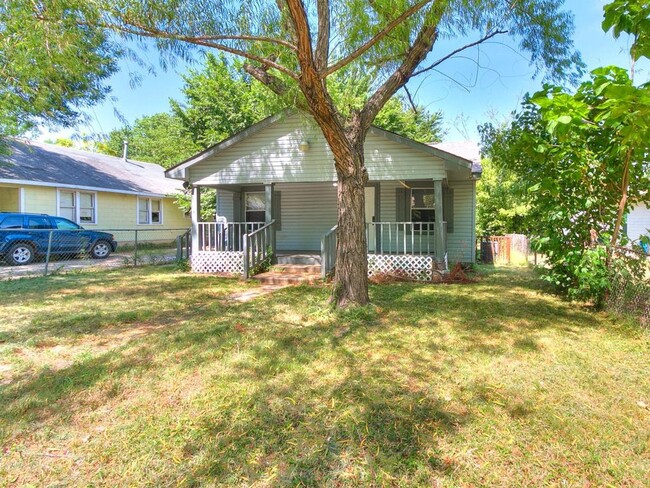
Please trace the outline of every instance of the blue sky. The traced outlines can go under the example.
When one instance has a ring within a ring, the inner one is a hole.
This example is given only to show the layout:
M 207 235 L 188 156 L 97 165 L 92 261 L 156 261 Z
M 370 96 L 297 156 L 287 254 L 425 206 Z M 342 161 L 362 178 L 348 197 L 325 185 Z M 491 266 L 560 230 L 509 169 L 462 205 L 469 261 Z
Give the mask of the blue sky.
M 529 66 L 525 53 L 518 52 L 506 37 L 467 53 L 474 59 L 480 59 L 481 69 L 476 69 L 476 63 L 464 59 L 450 60 L 440 67 L 443 74 L 435 73 L 417 80 L 409 86 L 417 95 L 417 100 L 430 110 L 443 112 L 447 140 L 477 139 L 476 125 L 484 122 L 501 119 L 518 107 L 525 93 L 535 91 L 541 87 L 541 78 L 533 79 L 534 69 Z M 181 99 L 182 80 L 180 74 L 188 67 L 182 64 L 165 72 L 159 70 L 156 76 L 140 72 L 142 79 L 138 86 L 133 86 L 129 72 L 138 71 L 138 67 L 122 60 L 121 71 L 110 80 L 112 98 L 88 111 L 89 121 L 75 130 L 81 134 L 105 133 L 122 125 L 119 114 L 130 122 L 139 117 L 168 110 L 170 98 Z M 575 27 L 574 42 L 589 70 L 599 66 L 613 64 L 628 68 L 629 64 L 628 54 L 629 46 L 627 38 L 616 40 L 601 30 L 602 7 L 608 0 L 566 0 L 565 8 L 575 13 Z M 45 131 L 39 136 L 40 140 L 71 136 L 72 130 L 52 133 Z M 637 80 L 649 80 L 648 62 L 637 65 Z M 446 53 L 444 44 L 433 49 L 432 60 Z M 157 65 L 157 54 L 152 50 L 146 55 L 152 64 Z

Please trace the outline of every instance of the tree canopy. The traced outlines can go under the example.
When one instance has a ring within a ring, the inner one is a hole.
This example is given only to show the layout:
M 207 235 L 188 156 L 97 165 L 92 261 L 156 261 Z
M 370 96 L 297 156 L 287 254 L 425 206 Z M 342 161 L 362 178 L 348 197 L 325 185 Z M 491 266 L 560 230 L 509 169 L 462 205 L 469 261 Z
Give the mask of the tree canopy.
M 627 241 L 621 230 L 625 213 L 640 202 L 650 202 L 650 167 L 648 161 L 650 150 L 650 84 L 635 86 L 631 75 L 621 68 L 610 66 L 595 69 L 574 93 L 557 86 L 548 85 L 528 99 L 508 128 L 483 127 L 483 138 L 489 155 L 500 167 L 517 175 L 524 184 L 517 189 L 530 206 L 529 225 L 537 237 L 536 245 L 548 258 L 547 278 L 572 296 L 602 301 L 609 286 L 609 278 L 615 264 L 612 258 L 615 247 Z M 647 26 L 648 10 L 643 2 L 618 0 L 605 7 L 604 29 L 613 28 L 615 34 L 622 32 L 634 33 L 631 51 L 635 60 L 644 55 L 648 32 L 638 26 Z M 626 13 L 643 11 L 646 18 L 640 21 Z
M 111 35 L 98 24 L 97 12 L 81 1 L 31 3 L 18 0 L 7 0 L 0 5 L 0 107 L 0 142 L 2 136 L 17 135 L 41 125 L 70 126 L 77 122 L 84 109 L 104 99 L 110 90 L 106 83 L 109 77 L 117 68 L 116 59 L 125 52 L 115 43 L 111 41 Z M 45 22 L 43 15 L 56 18 L 58 22 Z

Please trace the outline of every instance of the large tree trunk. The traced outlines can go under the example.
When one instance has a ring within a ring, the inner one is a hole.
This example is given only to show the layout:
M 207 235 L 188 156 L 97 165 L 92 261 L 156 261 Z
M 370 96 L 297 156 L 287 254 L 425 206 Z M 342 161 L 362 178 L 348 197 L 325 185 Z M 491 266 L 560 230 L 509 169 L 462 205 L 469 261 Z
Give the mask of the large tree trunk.
M 368 180 L 364 162 L 364 151 L 362 129 L 359 125 L 345 135 L 350 143 L 346 148 L 338 148 L 334 151 L 337 169 L 345 167 L 346 171 L 338 171 L 338 217 L 335 280 L 333 299 L 339 308 L 351 305 L 364 305 L 369 302 L 368 287 L 367 245 L 365 227 L 365 186 Z

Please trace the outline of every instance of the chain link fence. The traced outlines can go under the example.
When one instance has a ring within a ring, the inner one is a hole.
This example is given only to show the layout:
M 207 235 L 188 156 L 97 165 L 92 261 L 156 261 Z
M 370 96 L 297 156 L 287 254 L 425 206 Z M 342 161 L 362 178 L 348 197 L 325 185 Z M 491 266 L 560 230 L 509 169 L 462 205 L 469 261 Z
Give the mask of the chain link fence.
M 54 229 L 0 229 L 0 279 L 8 279 L 25 276 L 34 276 L 93 269 L 106 269 L 133 266 L 163 264 L 181 261 L 188 258 L 190 247 L 190 231 L 186 228 L 172 229 L 72 229 L 68 230 Z
M 639 320 L 641 325 L 646 327 L 650 326 L 650 256 L 639 250 L 624 248 L 617 248 L 613 254 L 614 265 L 609 292 L 606 299 L 606 306 L 609 311 Z

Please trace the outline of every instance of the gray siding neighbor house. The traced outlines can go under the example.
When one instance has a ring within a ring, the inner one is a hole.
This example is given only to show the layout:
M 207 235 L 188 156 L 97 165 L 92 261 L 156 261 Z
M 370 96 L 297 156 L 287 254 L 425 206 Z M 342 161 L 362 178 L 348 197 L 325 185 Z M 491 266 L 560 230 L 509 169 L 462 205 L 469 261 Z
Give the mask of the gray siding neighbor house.
M 193 186 L 193 246 L 192 269 L 198 272 L 238 272 L 248 276 L 254 265 L 272 251 L 275 256 L 286 254 L 310 254 L 321 264 L 324 275 L 334 266 L 337 214 L 337 182 L 332 154 L 317 125 L 309 116 L 299 112 L 285 112 L 268 118 L 166 171 L 168 177 L 185 181 Z M 481 171 L 478 162 L 442 149 L 413 141 L 373 126 L 366 137 L 365 158 L 369 179 L 366 189 L 366 225 L 370 274 L 400 271 L 416 278 L 430 278 L 433 269 L 456 262 L 472 263 L 475 255 L 475 185 Z M 200 222 L 198 191 L 202 187 L 217 188 L 217 217 L 215 222 Z

